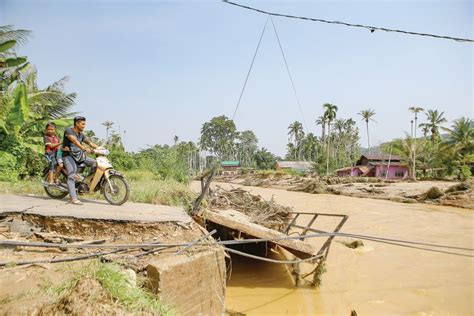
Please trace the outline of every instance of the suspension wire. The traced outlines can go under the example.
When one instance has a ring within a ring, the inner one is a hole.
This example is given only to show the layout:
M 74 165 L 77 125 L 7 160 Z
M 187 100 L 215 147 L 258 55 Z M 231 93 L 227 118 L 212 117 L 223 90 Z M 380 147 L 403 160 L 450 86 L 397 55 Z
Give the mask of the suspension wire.
M 233 114 L 232 116 L 232 120 L 234 120 L 236 113 L 238 109 L 248 80 L 257 54 L 262 40 L 264 34 L 269 20 L 270 16 L 268 15 L 261 34 L 255 51 L 253 57 L 252 61 L 249 68 L 248 72 L 243 85 L 240 95 Z
M 473 39 L 460 38 L 448 36 L 445 36 L 427 33 L 423 33 L 393 29 L 386 28 L 359 24 L 354 24 L 341 21 L 333 21 L 322 19 L 305 17 L 271 12 L 243 5 L 233 2 L 226 0 L 222 0 L 222 2 L 242 8 L 253 11 L 265 14 L 267 15 L 283 17 L 287 18 L 304 20 L 331 24 L 335 24 L 342 25 L 350 27 L 363 28 L 368 30 L 372 33 L 376 30 L 388 32 L 392 32 L 399 33 L 406 35 L 414 35 L 421 36 L 430 37 L 438 39 L 443 39 L 452 40 L 458 42 L 474 42 Z
M 303 120 L 304 127 L 307 126 L 304 114 L 303 113 L 300 101 L 296 91 L 295 85 L 288 65 L 287 61 L 277 30 L 272 17 L 269 14 L 271 22 L 273 26 L 274 32 L 276 36 L 279 46 L 285 65 L 293 90 L 297 103 L 300 112 Z

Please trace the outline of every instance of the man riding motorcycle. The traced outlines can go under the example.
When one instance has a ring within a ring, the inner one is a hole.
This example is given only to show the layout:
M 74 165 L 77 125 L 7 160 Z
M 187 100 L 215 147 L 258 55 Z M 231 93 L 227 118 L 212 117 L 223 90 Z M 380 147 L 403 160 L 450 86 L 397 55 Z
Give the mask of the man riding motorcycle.
M 82 116 L 76 116 L 74 119 L 74 126 L 66 129 L 64 133 L 63 142 L 62 154 L 67 174 L 67 185 L 71 200 L 71 204 L 80 205 L 83 203 L 78 200 L 75 185 L 77 169 L 78 164 L 85 163 L 86 166 L 91 167 L 91 173 L 95 172 L 96 165 L 96 161 L 93 159 L 85 156 L 85 152 L 90 154 L 93 151 L 83 146 L 83 142 L 95 150 L 98 146 L 95 144 L 87 137 L 83 134 L 86 124 L 86 118 Z

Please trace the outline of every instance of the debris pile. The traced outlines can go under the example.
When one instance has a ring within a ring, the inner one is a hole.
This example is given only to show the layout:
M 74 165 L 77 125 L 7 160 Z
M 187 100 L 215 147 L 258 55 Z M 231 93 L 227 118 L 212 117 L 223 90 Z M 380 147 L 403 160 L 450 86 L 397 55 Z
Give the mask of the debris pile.
M 474 208 L 474 193 L 472 188 L 474 187 L 474 180 L 468 180 L 454 185 L 443 191 L 437 187 L 432 187 L 427 191 L 423 194 L 410 196 L 420 202 L 433 203 L 442 205 L 459 207 L 468 208 Z
M 433 186 L 425 193 L 420 196 L 420 199 L 423 200 L 430 199 L 428 200 L 433 200 L 439 198 L 444 195 L 443 191 L 437 187 L 435 186 Z
M 290 189 L 290 191 L 296 191 L 310 193 L 315 194 L 319 194 L 326 193 L 328 188 L 326 183 L 322 181 L 320 181 L 316 179 L 317 180 L 311 180 L 303 183 L 295 187 Z
M 226 190 L 218 186 L 210 192 L 209 203 L 209 207 L 212 209 L 234 209 L 249 216 L 252 222 L 274 230 L 283 231 L 287 226 L 291 218 L 292 209 L 278 204 L 272 198 L 269 202 L 265 200 L 260 196 L 253 195 L 246 191 L 238 188 L 236 189 Z

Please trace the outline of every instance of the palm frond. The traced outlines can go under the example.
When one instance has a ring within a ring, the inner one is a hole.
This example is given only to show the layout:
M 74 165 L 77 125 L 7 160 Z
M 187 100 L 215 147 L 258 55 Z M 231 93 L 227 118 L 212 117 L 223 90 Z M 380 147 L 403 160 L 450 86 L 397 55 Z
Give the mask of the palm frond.
M 69 81 L 69 77 L 67 76 L 64 77 L 50 85 L 45 89 L 48 91 L 64 91 L 65 84 Z
M 35 110 L 45 115 L 47 114 L 50 118 L 55 119 L 70 117 L 75 113 L 70 113 L 70 109 L 74 106 L 76 97 L 76 93 L 65 93 L 57 91 L 52 91 L 45 90 L 34 93 L 28 95 L 30 102 L 31 106 L 35 108 Z
M 11 40 L 16 40 L 19 45 L 24 45 L 27 41 L 31 36 L 31 31 L 27 30 L 19 29 L 15 29 L 14 30 L 13 25 L 3 25 L 5 26 L 0 26 L 0 42 L 5 42 Z

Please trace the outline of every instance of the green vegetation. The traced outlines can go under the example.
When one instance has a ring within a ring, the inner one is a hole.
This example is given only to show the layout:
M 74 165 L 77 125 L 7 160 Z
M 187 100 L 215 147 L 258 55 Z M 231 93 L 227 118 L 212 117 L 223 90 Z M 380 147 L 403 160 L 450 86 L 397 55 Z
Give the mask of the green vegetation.
M 131 170 L 124 173 L 131 184 L 132 189 L 131 193 L 130 200 L 134 202 L 157 204 L 176 206 L 182 206 L 186 209 L 190 209 L 192 202 L 196 197 L 187 185 L 173 180 L 162 180 L 157 176 L 151 172 L 142 170 Z
M 68 119 L 74 113 L 69 113 L 70 108 L 74 105 L 76 94 L 64 92 L 64 86 L 67 76 L 43 89 L 39 88 L 37 84 L 37 73 L 35 68 L 29 63 L 25 57 L 16 57 L 15 48 L 21 43 L 25 43 L 29 35 L 29 31 L 21 30 L 15 30 L 10 26 L 2 26 L 0 30 L 0 138 L 0 180 L 9 181 L 31 177 L 40 173 L 44 165 L 42 158 L 43 140 L 42 136 L 46 123 L 51 121 L 60 127 L 64 127 L 71 123 Z
M 453 176 L 463 181 L 472 175 L 471 169 L 474 165 L 474 122 L 468 118 L 462 117 L 454 121 L 451 128 L 442 127 L 439 122 L 445 120 L 438 111 L 428 110 L 427 115 L 429 122 L 420 124 L 421 127 L 429 127 L 425 132 L 423 138 L 417 139 L 406 133 L 405 138 L 398 139 L 382 144 L 380 148 L 382 152 L 398 155 L 406 162 L 416 170 L 416 176 L 424 178 L 432 178 L 430 177 L 443 178 L 449 176 Z M 438 134 L 440 129 L 446 130 L 447 134 L 442 136 Z M 431 130 L 431 135 L 427 135 Z
M 338 106 L 327 103 L 323 105 L 324 114 L 315 121 L 316 125 L 322 125 L 321 137 L 317 137 L 312 133 L 305 134 L 302 124 L 297 121 L 290 124 L 288 128 L 289 132 L 289 142 L 287 146 L 287 153 L 285 158 L 288 160 L 300 160 L 314 162 L 318 174 L 327 174 L 336 169 L 343 167 L 352 165 L 359 157 L 359 129 L 355 126 L 356 122 L 352 119 L 337 119 L 337 114 Z
M 76 287 L 81 280 L 91 279 L 99 282 L 107 297 L 108 302 L 112 305 L 118 305 L 129 312 L 147 312 L 162 315 L 174 315 L 173 311 L 161 304 L 155 296 L 143 289 L 144 281 L 140 279 L 136 280 L 139 284 L 135 285 L 119 265 L 111 263 L 103 263 L 98 260 L 96 260 L 79 268 L 70 269 L 70 277 L 59 284 L 54 284 L 49 280 L 45 280 L 42 286 L 42 290 L 57 304 L 64 297 L 70 294 L 72 290 Z M 89 293 L 98 295 L 94 298 L 99 299 L 98 293 Z M 95 302 L 87 302 L 89 306 Z M 93 291 L 99 289 L 87 289 Z M 97 302 L 99 305 L 104 302 Z

